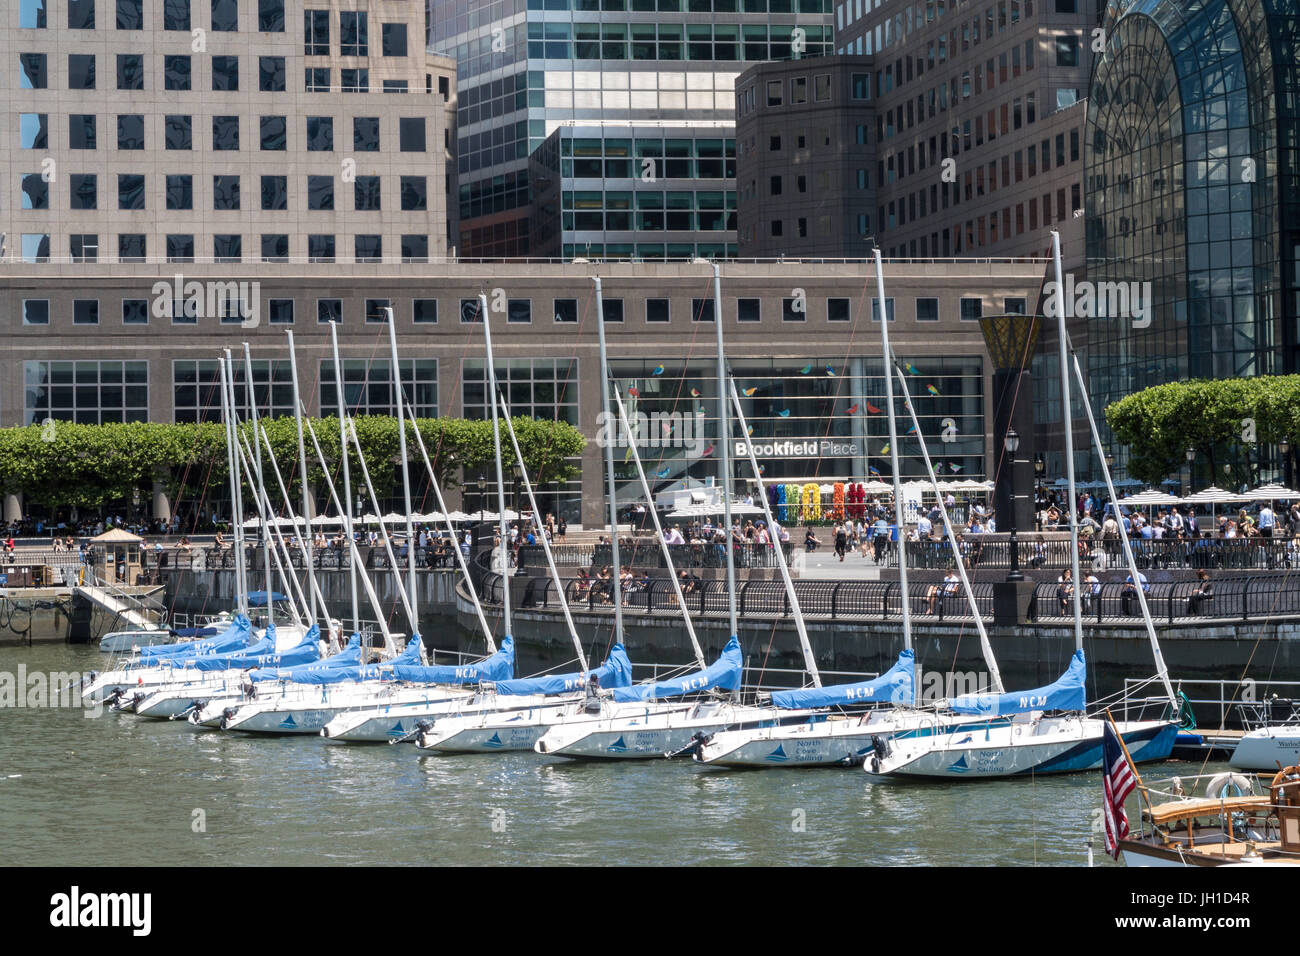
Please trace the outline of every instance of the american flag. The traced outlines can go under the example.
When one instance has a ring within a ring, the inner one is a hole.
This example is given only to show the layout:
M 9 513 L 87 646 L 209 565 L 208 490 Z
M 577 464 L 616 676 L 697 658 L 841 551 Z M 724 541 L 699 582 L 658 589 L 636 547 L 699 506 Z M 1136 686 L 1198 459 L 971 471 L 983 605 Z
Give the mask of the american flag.
M 1104 800 L 1103 812 L 1105 826 L 1106 850 L 1113 858 L 1118 859 L 1120 850 L 1119 842 L 1130 834 L 1128 820 L 1124 807 L 1125 800 L 1136 787 L 1136 778 L 1113 725 L 1107 720 L 1103 732 L 1103 778 Z

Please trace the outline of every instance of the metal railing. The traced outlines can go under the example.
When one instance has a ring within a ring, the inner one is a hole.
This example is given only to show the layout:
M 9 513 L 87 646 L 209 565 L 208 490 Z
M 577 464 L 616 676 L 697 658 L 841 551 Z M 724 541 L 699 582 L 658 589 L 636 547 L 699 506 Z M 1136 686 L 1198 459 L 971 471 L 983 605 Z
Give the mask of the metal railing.
M 1171 625 L 1176 622 L 1187 623 L 1210 619 L 1250 621 L 1267 618 L 1300 616 L 1300 575 L 1280 574 L 1257 574 L 1214 578 L 1204 583 L 1196 581 L 1147 583 L 1146 598 L 1153 617 Z M 1124 582 L 1107 582 L 1089 585 L 1085 582 L 1082 598 L 1084 616 L 1095 620 L 1140 619 L 1141 612 L 1134 587 Z M 1057 583 L 1040 583 L 1036 587 L 1029 611 L 1030 621 L 1055 621 L 1072 619 L 1072 597 Z M 1208 582 L 1210 594 L 1204 593 Z
M 726 568 L 726 554 L 724 544 L 710 542 L 695 543 L 668 546 L 674 566 L 681 569 Z M 551 548 L 557 567 L 604 567 L 612 565 L 612 547 L 607 544 L 553 544 Z M 620 538 L 620 559 L 623 567 L 632 568 L 642 567 L 667 568 L 659 545 L 654 539 L 636 538 L 625 542 Z M 735 547 L 734 554 L 736 565 L 743 568 L 776 568 L 778 564 L 773 548 L 765 545 L 746 543 Z M 543 547 L 539 545 L 523 545 L 518 548 L 516 566 L 543 568 L 547 566 Z M 792 559 L 793 549 L 790 543 L 783 543 L 783 548 L 787 563 Z
M 796 597 L 805 616 L 830 619 L 881 620 L 902 619 L 902 592 L 898 582 L 794 580 Z M 909 587 L 910 609 L 924 621 L 973 620 L 965 595 L 947 589 L 941 584 L 916 583 Z M 738 614 L 783 617 L 792 615 L 790 601 L 780 580 L 752 580 L 739 583 L 737 594 Z M 623 595 L 625 609 L 650 613 L 681 613 L 673 588 L 668 579 L 652 578 L 644 587 L 635 582 Z M 606 581 L 561 575 L 565 598 L 571 607 L 592 610 L 613 610 L 612 588 Z M 691 579 L 683 588 L 687 610 L 693 615 L 724 616 L 727 612 L 726 581 Z M 548 609 L 560 607 L 557 589 L 549 577 L 516 577 L 513 596 L 520 608 Z M 993 584 L 976 581 L 973 586 L 981 619 L 993 619 Z M 485 601 L 494 604 L 501 603 L 501 576 L 494 572 L 485 573 L 481 592 Z
M 1132 544 L 1135 561 L 1140 569 L 1205 570 L 1263 570 L 1300 569 L 1300 544 L 1286 539 L 1251 538 L 1247 539 L 1200 538 L 1193 540 L 1167 539 L 1134 540 Z M 1064 569 L 1071 565 L 1071 542 L 1067 539 L 1037 540 L 1023 534 L 1018 541 L 1019 562 L 1022 569 Z M 962 551 L 968 567 L 1010 568 L 1010 541 L 1005 534 L 995 536 L 967 535 L 962 540 Z M 1126 568 L 1121 541 L 1086 539 L 1080 542 L 1080 562 L 1097 570 Z M 946 569 L 953 566 L 951 547 L 946 540 L 907 542 L 908 567 L 927 569 Z M 882 565 L 893 567 L 897 566 L 896 549 L 891 546 Z
M 1241 727 L 1248 730 L 1263 726 L 1294 722 L 1300 727 L 1300 681 L 1274 680 L 1257 680 L 1246 678 L 1241 680 L 1223 679 L 1193 679 L 1176 681 L 1176 689 L 1187 694 L 1188 700 L 1196 713 L 1202 716 L 1211 709 L 1217 709 L 1218 722 L 1215 728 Z M 1130 693 L 1148 682 L 1127 677 L 1124 682 L 1124 691 L 1126 700 Z M 1197 688 L 1216 689 L 1218 695 L 1204 696 Z M 1203 721 L 1201 727 L 1206 730 L 1213 729 L 1209 723 Z M 1277 701 L 1269 700 L 1270 694 L 1278 694 Z

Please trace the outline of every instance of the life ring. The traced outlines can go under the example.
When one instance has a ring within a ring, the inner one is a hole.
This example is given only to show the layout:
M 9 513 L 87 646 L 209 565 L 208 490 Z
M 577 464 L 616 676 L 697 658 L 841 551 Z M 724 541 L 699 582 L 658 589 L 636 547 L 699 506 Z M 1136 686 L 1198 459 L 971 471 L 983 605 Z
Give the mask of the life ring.
M 1206 788 L 1206 798 L 1216 800 L 1232 797 L 1251 794 L 1251 782 L 1247 777 L 1241 774 L 1228 772 L 1217 775 L 1210 780 Z M 1235 793 L 1228 793 L 1229 788 L 1234 789 Z

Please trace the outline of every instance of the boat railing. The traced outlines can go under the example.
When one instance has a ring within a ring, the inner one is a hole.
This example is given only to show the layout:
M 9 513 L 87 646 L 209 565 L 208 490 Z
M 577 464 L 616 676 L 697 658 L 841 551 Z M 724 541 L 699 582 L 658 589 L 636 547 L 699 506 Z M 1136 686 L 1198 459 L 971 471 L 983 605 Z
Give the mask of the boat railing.
M 1198 678 L 1176 680 L 1176 688 L 1186 694 L 1193 710 L 1203 716 L 1217 712 L 1217 729 L 1242 728 L 1249 730 L 1260 726 L 1300 721 L 1300 681 L 1246 678 L 1238 679 L 1220 679 Z M 1128 697 L 1150 682 L 1143 679 L 1126 678 L 1124 682 L 1125 719 L 1129 719 Z M 1206 720 L 1205 727 L 1213 726 Z
M 743 667 L 740 690 L 742 694 L 749 696 L 776 691 L 804 688 L 810 685 L 811 674 L 805 669 L 750 665 Z M 662 663 L 649 663 L 631 662 L 635 680 L 656 682 L 694 671 L 696 664 L 667 665 Z M 865 672 L 830 670 L 819 670 L 824 684 L 856 683 L 880 676 L 875 672 Z

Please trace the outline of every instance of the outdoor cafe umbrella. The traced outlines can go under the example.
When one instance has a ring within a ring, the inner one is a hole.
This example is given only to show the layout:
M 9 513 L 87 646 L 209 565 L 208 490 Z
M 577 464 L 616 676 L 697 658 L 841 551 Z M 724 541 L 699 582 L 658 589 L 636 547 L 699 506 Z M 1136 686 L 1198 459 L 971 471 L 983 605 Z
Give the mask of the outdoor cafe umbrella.
M 1300 492 L 1285 487 L 1279 484 L 1271 483 L 1245 493 L 1242 498 L 1246 500 L 1261 502 L 1287 499 L 1287 500 L 1300 498 Z

